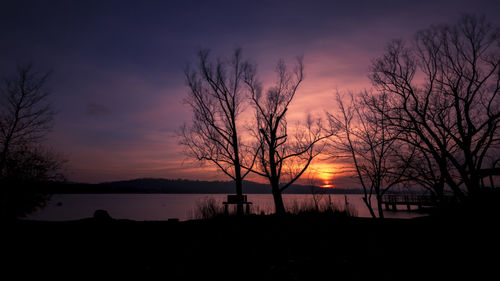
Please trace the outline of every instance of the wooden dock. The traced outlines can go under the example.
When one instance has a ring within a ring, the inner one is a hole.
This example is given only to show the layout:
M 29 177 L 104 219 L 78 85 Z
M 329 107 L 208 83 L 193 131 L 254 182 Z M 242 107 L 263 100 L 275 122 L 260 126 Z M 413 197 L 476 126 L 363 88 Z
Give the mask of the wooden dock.
M 390 210 L 397 211 L 397 206 L 400 205 L 406 206 L 408 211 L 411 211 L 411 206 L 417 206 L 419 210 L 424 207 L 436 207 L 437 203 L 434 197 L 427 195 L 418 195 L 396 194 L 388 194 L 382 196 L 381 204 L 385 205 L 386 210 Z

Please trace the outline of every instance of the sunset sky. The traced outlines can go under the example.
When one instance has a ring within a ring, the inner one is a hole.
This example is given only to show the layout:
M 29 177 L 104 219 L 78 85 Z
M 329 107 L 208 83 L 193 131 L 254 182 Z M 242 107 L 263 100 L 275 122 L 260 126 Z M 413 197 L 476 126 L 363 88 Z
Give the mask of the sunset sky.
M 298 55 L 304 55 L 305 79 L 289 111 L 291 120 L 299 120 L 309 113 L 321 113 L 334 107 L 334 91 L 357 91 L 371 87 L 367 75 L 371 60 L 382 54 L 388 41 L 398 38 L 411 39 L 415 32 L 433 24 L 454 23 L 462 13 L 485 15 L 490 22 L 500 26 L 500 1 L 280 1 L 105 1 L 24 1 L 1 1 L 0 8 L 0 77 L 12 76 L 17 64 L 32 61 L 38 71 L 54 70 L 48 85 L 52 93 L 51 99 L 57 112 L 53 130 L 47 137 L 46 144 L 69 160 L 65 171 L 68 180 L 94 183 L 143 177 L 182 178 L 208 180 L 227 179 L 210 167 L 201 168 L 183 154 L 175 133 L 183 123 L 191 121 L 191 112 L 182 102 L 188 90 L 184 82 L 183 71 L 187 63 L 195 61 L 195 52 L 201 48 L 210 48 L 215 56 L 229 56 L 236 47 L 243 47 L 243 55 L 258 64 L 259 77 L 264 81 L 268 80 L 278 59 L 283 58 L 291 62 Z M 327 179 L 332 171 L 339 171 L 346 165 L 330 159 L 314 165 L 312 173 L 323 180 Z

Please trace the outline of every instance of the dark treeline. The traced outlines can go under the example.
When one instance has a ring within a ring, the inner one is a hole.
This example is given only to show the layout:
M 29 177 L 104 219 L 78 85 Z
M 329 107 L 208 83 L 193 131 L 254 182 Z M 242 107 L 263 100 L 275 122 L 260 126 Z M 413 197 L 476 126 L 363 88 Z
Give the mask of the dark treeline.
M 229 194 L 234 192 L 234 181 L 198 181 L 182 179 L 166 179 L 144 178 L 131 180 L 101 183 L 97 184 L 77 183 L 54 182 L 37 185 L 37 190 L 52 194 L 95 194 L 118 193 L 129 193 L 146 194 L 150 193 L 163 194 Z M 358 194 L 362 192 L 360 189 L 352 188 L 345 188 L 327 189 L 315 186 L 311 186 L 296 184 L 289 187 L 285 193 L 290 194 Z M 243 181 L 242 185 L 244 193 L 251 194 L 269 194 L 269 185 L 248 181 Z

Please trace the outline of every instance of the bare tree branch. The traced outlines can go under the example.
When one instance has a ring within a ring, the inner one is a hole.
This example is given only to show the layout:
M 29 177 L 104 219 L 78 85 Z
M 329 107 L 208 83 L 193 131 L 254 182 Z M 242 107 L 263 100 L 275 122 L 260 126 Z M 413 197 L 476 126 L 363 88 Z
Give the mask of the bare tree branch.
M 240 138 L 241 127 L 239 119 L 240 108 L 245 104 L 246 89 L 244 82 L 245 69 L 252 68 L 250 64 L 242 59 L 241 50 L 237 48 L 231 58 L 226 60 L 219 59 L 215 64 L 209 60 L 209 50 L 201 50 L 198 54 L 199 66 L 194 70 L 188 68 L 185 72 L 186 82 L 190 91 L 185 101 L 191 108 L 193 112 L 192 126 L 183 126 L 180 133 L 181 143 L 186 149 L 188 155 L 200 161 L 207 161 L 212 163 L 226 175 L 235 181 L 237 195 L 242 195 L 242 184 L 256 160 L 256 152 L 246 149 Z M 243 205 L 238 203 L 237 208 L 238 214 L 243 214 Z
M 287 110 L 304 78 L 302 58 L 298 58 L 294 70 L 289 70 L 283 60 L 279 61 L 276 68 L 277 80 L 276 85 L 268 89 L 266 94 L 262 95 L 262 89 L 255 77 L 255 69 L 250 67 L 246 70 L 245 82 L 249 89 L 251 94 L 250 98 L 255 109 L 256 127 L 253 134 L 258 139 L 256 147 L 259 151 L 259 158 L 252 171 L 256 174 L 264 177 L 270 182 L 274 199 L 276 212 L 280 214 L 285 213 L 282 197 L 282 192 L 300 178 L 307 169 L 312 161 L 321 151 L 322 147 L 319 143 L 328 136 L 324 132 L 320 119 L 314 119 L 308 115 L 305 127 L 298 130 L 293 138 L 289 136 L 286 118 Z M 282 183 L 284 173 L 289 177 L 288 181 Z
M 403 132 L 398 139 L 415 148 L 419 159 L 424 159 L 427 167 L 412 165 L 413 181 L 421 183 L 431 179 L 437 189 L 442 194 L 443 181 L 460 197 L 464 197 L 463 192 L 473 195 L 480 191 L 485 158 L 498 158 L 498 152 L 492 148 L 499 134 L 498 125 L 500 121 L 500 98 L 498 94 L 500 82 L 500 38 L 499 29 L 493 27 L 485 21 L 484 17 L 464 15 L 456 25 L 435 26 L 419 32 L 414 41 L 407 45 L 400 41 L 391 42 L 386 53 L 373 62 L 370 78 L 379 92 L 390 95 L 391 109 L 386 115 L 394 129 Z

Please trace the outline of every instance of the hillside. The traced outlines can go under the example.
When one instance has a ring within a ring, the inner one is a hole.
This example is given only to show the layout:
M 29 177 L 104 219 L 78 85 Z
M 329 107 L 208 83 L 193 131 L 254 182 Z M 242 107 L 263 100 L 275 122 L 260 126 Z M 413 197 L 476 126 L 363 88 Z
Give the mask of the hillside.
M 122 181 L 108 182 L 96 184 L 74 183 L 68 183 L 52 185 L 48 191 L 52 193 L 147 193 L 180 194 L 230 194 L 235 192 L 234 183 L 231 181 L 198 181 L 179 179 L 174 180 L 170 179 L 144 178 Z M 360 193 L 360 190 L 354 189 L 327 189 L 302 185 L 293 185 L 286 189 L 284 193 L 293 194 L 330 193 Z M 246 194 L 267 194 L 271 192 L 269 184 L 264 184 L 248 181 L 244 181 L 243 186 L 243 192 Z

